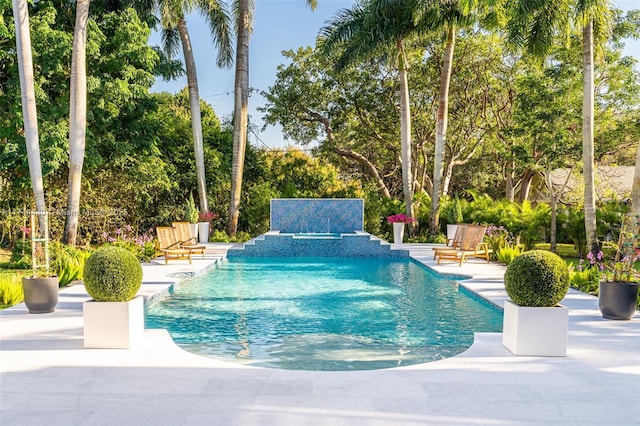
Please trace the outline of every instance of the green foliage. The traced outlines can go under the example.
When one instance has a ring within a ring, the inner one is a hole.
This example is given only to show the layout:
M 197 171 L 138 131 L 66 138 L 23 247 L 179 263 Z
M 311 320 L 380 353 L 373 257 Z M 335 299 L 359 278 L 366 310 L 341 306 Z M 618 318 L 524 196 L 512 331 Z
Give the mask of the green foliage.
M 0 310 L 14 305 L 21 302 L 24 299 L 21 278 L 18 274 L 0 274 Z
M 572 264 L 568 265 L 570 281 L 570 286 L 588 294 L 597 294 L 600 278 L 600 273 L 597 268 L 588 267 L 584 269 L 580 267 L 576 270 Z
M 249 233 L 241 231 L 236 233 L 236 235 L 232 238 L 224 231 L 219 230 L 215 230 L 210 236 L 209 241 L 214 242 L 231 242 L 242 243 L 247 241 L 251 239 L 251 235 Z
M 514 258 L 508 266 L 504 276 L 505 288 L 510 298 L 518 305 L 525 306 L 549 307 L 558 304 L 565 296 L 569 288 L 569 273 L 567 265 L 559 256 L 551 252 L 539 250 L 532 250 L 524 253 Z
M 223 230 L 214 230 L 209 237 L 209 241 L 214 242 L 230 242 L 229 235 Z
M 460 200 L 457 194 L 454 197 L 450 207 L 448 211 L 447 220 L 447 224 L 456 224 L 463 223 L 464 221 L 462 210 L 462 205 Z
M 50 245 L 52 252 L 52 264 L 53 270 L 57 272 L 60 287 L 64 287 L 77 280 L 81 280 L 83 277 L 85 263 L 91 253 L 90 251 L 55 242 Z
M 230 242 L 234 242 L 241 243 L 245 242 L 251 239 L 251 235 L 250 234 L 246 232 L 241 231 L 236 233 L 235 237 L 230 239 Z
M 190 193 L 185 208 L 185 220 L 193 224 L 198 222 L 198 210 L 195 204 L 192 191 Z
M 120 247 L 108 246 L 97 249 L 87 260 L 85 264 L 84 279 L 85 288 L 90 296 L 96 301 L 113 302 L 125 302 L 131 300 L 136 294 L 141 285 L 142 279 L 142 268 L 136 257 L 130 252 Z
M 502 249 L 512 247 L 515 243 L 513 235 L 503 226 L 488 225 L 485 237 L 484 242 L 488 243 L 492 250 L 492 257 L 496 258 Z M 507 264 L 510 262 L 502 262 Z
M 501 263 L 508 265 L 512 263 L 513 259 L 522 254 L 523 250 L 520 246 L 502 246 L 497 252 L 493 252 L 496 254 L 496 260 Z
M 123 248 L 135 255 L 139 262 L 149 262 L 156 255 L 156 241 L 153 233 L 151 229 L 138 235 L 130 224 L 116 229 L 113 234 L 103 232 L 100 237 L 100 241 L 107 246 L 114 246 Z
M 31 250 L 31 241 L 28 239 L 19 239 L 15 241 L 15 245 L 12 251 L 8 266 L 12 269 L 28 269 L 32 267 Z

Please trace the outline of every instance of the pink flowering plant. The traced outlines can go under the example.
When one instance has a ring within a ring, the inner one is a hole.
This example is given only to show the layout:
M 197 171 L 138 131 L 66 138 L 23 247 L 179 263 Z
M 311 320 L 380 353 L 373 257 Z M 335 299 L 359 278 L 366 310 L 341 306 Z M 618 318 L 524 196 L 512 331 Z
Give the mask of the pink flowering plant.
M 392 215 L 387 217 L 387 222 L 390 223 L 406 223 L 404 224 L 412 223 L 416 221 L 413 217 L 408 216 L 404 214 L 395 214 L 397 215 Z
M 152 228 L 139 235 L 134 231 L 132 226 L 128 224 L 115 230 L 113 234 L 105 232 L 101 233 L 101 238 L 104 244 L 113 245 L 124 248 L 134 254 L 141 262 L 149 262 L 155 255 L 155 240 Z
M 640 260 L 640 249 L 639 245 L 640 221 L 638 216 L 629 215 L 626 219 L 621 231 L 616 249 L 615 256 L 610 260 L 605 259 L 605 254 L 600 250 L 595 253 L 592 251 L 587 254 L 588 266 L 596 268 L 600 271 L 601 278 L 609 282 L 629 283 L 640 281 L 640 273 L 636 267 L 636 262 Z
M 218 214 L 208 211 L 206 212 L 199 212 L 198 216 L 199 222 L 208 222 L 210 223 L 214 220 L 218 218 Z
M 512 233 L 508 229 L 503 226 L 489 225 L 486 230 L 486 237 L 485 241 L 490 245 L 493 251 L 494 257 L 502 249 L 506 247 L 516 247 L 515 239 Z

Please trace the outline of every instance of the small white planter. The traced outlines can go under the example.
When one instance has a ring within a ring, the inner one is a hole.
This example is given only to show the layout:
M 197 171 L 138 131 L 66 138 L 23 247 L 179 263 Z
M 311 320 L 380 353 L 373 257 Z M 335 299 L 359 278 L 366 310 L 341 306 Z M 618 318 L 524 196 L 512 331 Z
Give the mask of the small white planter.
M 530 307 L 520 306 L 507 299 L 504 304 L 503 329 L 503 345 L 515 355 L 534 356 L 566 356 L 568 335 L 568 309 L 560 305 L 553 307 Z
M 393 223 L 394 243 L 397 244 L 402 244 L 403 240 L 405 225 L 404 223 L 395 222 Z
M 198 234 L 199 242 L 202 243 L 207 243 L 208 241 L 209 235 L 209 231 L 210 223 L 208 222 L 199 222 L 197 223 L 198 227 Z
M 84 329 L 84 348 L 133 348 L 141 344 L 144 338 L 144 306 L 142 297 L 137 297 L 127 302 L 97 302 L 93 300 L 84 302 L 83 307 Z
M 190 236 L 195 239 L 197 239 L 198 235 L 198 223 L 191 223 L 189 224 L 190 232 Z

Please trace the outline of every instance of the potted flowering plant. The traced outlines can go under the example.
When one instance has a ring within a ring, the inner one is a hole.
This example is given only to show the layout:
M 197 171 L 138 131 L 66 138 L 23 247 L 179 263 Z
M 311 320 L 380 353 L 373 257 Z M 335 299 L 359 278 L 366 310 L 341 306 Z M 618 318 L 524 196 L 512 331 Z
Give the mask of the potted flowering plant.
M 393 224 L 394 240 L 394 244 L 401 244 L 403 241 L 405 223 L 406 224 L 415 222 L 415 219 L 411 217 L 404 214 L 395 214 L 387 217 L 387 222 Z
M 204 243 L 208 242 L 209 233 L 210 229 L 211 222 L 219 216 L 212 212 L 206 211 L 208 212 L 200 212 L 198 215 L 198 228 L 199 242 Z
M 603 252 L 598 250 L 594 255 L 593 251 L 587 254 L 587 258 L 591 266 L 598 268 L 600 272 L 599 295 L 599 307 L 604 318 L 618 320 L 628 320 L 634 315 L 637 306 L 640 287 L 640 272 L 636 269 L 635 262 L 640 259 L 640 248 L 637 243 L 640 231 L 640 223 L 639 216 L 628 215 L 625 221 L 619 239 L 615 256 L 610 260 L 606 260 Z

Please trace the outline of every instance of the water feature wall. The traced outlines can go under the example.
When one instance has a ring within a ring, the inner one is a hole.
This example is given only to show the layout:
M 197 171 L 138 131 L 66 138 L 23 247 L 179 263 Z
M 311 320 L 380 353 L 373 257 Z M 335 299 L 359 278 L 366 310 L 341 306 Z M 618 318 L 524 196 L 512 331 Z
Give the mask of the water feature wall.
M 227 252 L 227 258 L 260 257 L 281 257 L 285 258 L 296 257 L 346 257 L 365 258 L 378 257 L 409 258 L 409 250 L 392 249 L 391 245 L 365 232 L 326 237 L 306 236 L 298 234 L 283 234 L 273 231 L 253 239 L 244 244 L 233 246 Z
M 271 199 L 271 216 L 270 230 L 285 233 L 351 233 L 364 230 L 364 199 Z

